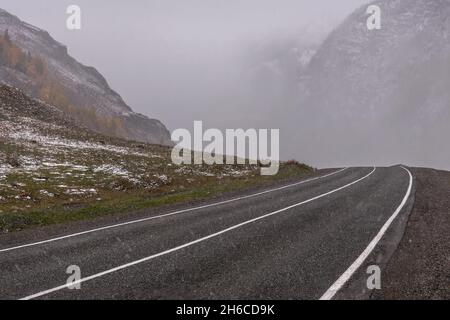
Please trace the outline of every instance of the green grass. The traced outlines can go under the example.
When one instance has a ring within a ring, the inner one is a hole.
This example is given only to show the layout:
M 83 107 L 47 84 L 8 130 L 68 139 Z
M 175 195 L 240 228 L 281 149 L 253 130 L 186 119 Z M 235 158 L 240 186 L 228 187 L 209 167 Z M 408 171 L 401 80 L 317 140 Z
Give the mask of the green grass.
M 72 198 L 67 197 L 46 199 L 46 201 L 35 202 L 31 201 L 30 208 L 22 208 L 13 212 L 14 205 L 9 204 L 9 209 L 3 208 L 0 214 L 0 232 L 5 233 L 41 226 L 91 219 L 102 216 L 116 214 L 122 214 L 149 208 L 154 208 L 179 203 L 186 203 L 196 200 L 206 199 L 229 192 L 241 190 L 252 187 L 265 185 L 294 176 L 304 176 L 311 173 L 312 169 L 303 165 L 282 165 L 279 174 L 275 176 L 261 176 L 257 175 L 237 178 L 228 178 L 218 181 L 214 178 L 203 177 L 194 183 L 187 186 L 181 185 L 177 182 L 160 188 L 151 192 L 139 189 L 122 191 L 100 190 L 98 194 L 92 197 Z M 46 188 L 52 190 L 53 186 L 50 182 L 48 186 L 44 183 L 29 188 L 31 196 L 35 197 L 39 190 Z M 12 176 L 7 178 L 16 181 L 19 177 Z M 101 201 L 97 201 L 98 197 L 101 197 Z

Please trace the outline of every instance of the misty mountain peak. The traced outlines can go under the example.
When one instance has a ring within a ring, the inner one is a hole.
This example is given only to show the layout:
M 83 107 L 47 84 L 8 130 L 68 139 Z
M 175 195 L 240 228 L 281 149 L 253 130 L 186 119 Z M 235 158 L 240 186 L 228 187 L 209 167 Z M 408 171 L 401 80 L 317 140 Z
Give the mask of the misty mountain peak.
M 314 149 L 320 150 L 313 158 L 325 159 L 338 157 L 344 163 L 366 163 L 371 159 L 379 160 L 379 163 L 397 163 L 406 158 L 416 159 L 417 163 L 427 164 L 444 168 L 450 160 L 450 156 L 442 153 L 445 148 L 440 136 L 449 136 L 448 122 L 450 118 L 450 95 L 448 91 L 450 84 L 450 0 L 382 0 L 373 2 L 381 8 L 381 30 L 369 30 L 366 24 L 368 16 L 366 12 L 367 5 L 358 9 L 329 35 L 310 62 L 302 79 L 303 97 L 301 105 L 302 114 L 309 114 L 309 121 L 302 128 L 302 134 L 313 138 Z M 429 154 L 443 154 L 441 160 L 431 162 Z M 355 148 L 359 151 L 361 157 L 353 157 Z M 336 145 L 344 146 L 336 150 Z

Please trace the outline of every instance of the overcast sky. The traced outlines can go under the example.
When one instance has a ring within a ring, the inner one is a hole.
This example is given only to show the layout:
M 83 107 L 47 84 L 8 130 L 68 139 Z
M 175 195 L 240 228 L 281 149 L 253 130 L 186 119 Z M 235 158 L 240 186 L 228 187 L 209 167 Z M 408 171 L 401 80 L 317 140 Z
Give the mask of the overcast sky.
M 96 67 L 107 79 L 113 89 L 119 92 L 134 110 L 163 121 L 170 130 L 181 127 L 190 127 L 194 119 L 203 120 L 217 127 L 232 127 L 233 111 L 244 110 L 242 106 L 252 100 L 238 101 L 245 94 L 236 90 L 245 85 L 240 82 L 244 60 L 252 59 L 252 50 L 260 45 L 264 46 L 281 39 L 306 41 L 320 39 L 355 9 L 368 0 L 175 0 L 145 0 L 122 1 L 100 0 L 41 0 L 37 1 L 21 0 L 1 0 L 1 7 L 23 20 L 46 30 L 57 40 L 68 46 L 69 53 L 82 63 Z M 69 4 L 78 4 L 82 10 L 82 30 L 70 31 L 65 28 L 66 9 Z

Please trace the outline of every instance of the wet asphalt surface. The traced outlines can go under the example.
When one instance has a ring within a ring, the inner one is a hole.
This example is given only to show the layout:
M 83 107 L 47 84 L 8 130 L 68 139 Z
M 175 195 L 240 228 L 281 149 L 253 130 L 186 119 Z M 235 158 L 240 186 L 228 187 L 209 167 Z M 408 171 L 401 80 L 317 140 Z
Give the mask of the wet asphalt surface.
M 145 258 L 149 259 L 81 283 L 81 290 L 63 289 L 41 295 L 37 299 L 318 299 L 357 258 L 400 204 L 409 185 L 409 175 L 400 167 L 385 168 L 371 168 L 350 168 L 325 178 L 241 200 L 91 233 L 43 244 L 0 253 L 0 299 L 19 299 L 66 284 L 69 274 L 65 273 L 68 266 L 75 265 L 80 267 L 82 279 Z M 20 237 L 0 237 L 0 250 L 20 243 Z M 37 231 L 35 238 L 27 237 L 22 244 L 48 239 Z M 81 231 L 75 228 L 67 227 L 61 235 Z M 183 245 L 187 246 L 173 251 L 169 250 Z M 158 214 L 170 212 L 162 208 Z M 263 216 L 293 206 L 269 216 Z M 408 215 L 407 209 L 399 215 Z M 208 236 L 197 243 L 190 243 Z M 392 241 L 391 246 L 399 244 Z M 147 258 L 160 253 L 157 257 Z M 360 179 L 356 184 L 348 185 Z

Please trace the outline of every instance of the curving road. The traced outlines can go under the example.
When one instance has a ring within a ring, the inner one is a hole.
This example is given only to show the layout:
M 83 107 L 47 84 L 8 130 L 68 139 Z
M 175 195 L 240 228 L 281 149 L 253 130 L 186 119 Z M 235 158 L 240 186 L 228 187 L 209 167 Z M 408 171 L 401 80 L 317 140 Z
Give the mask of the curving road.
M 349 168 L 334 171 L 323 176 L 218 202 L 171 212 L 158 212 L 141 219 L 107 225 L 50 236 L 36 235 L 36 239 L 22 239 L 11 236 L 0 238 L 0 298 L 6 299 L 331 299 L 344 291 L 355 278 L 354 274 L 362 268 L 374 250 L 383 245 L 386 239 L 398 233 L 393 226 L 398 218 L 407 216 L 413 182 L 410 172 L 402 167 L 385 168 Z M 79 266 L 81 271 L 80 290 L 68 289 L 66 268 L 71 265 Z

